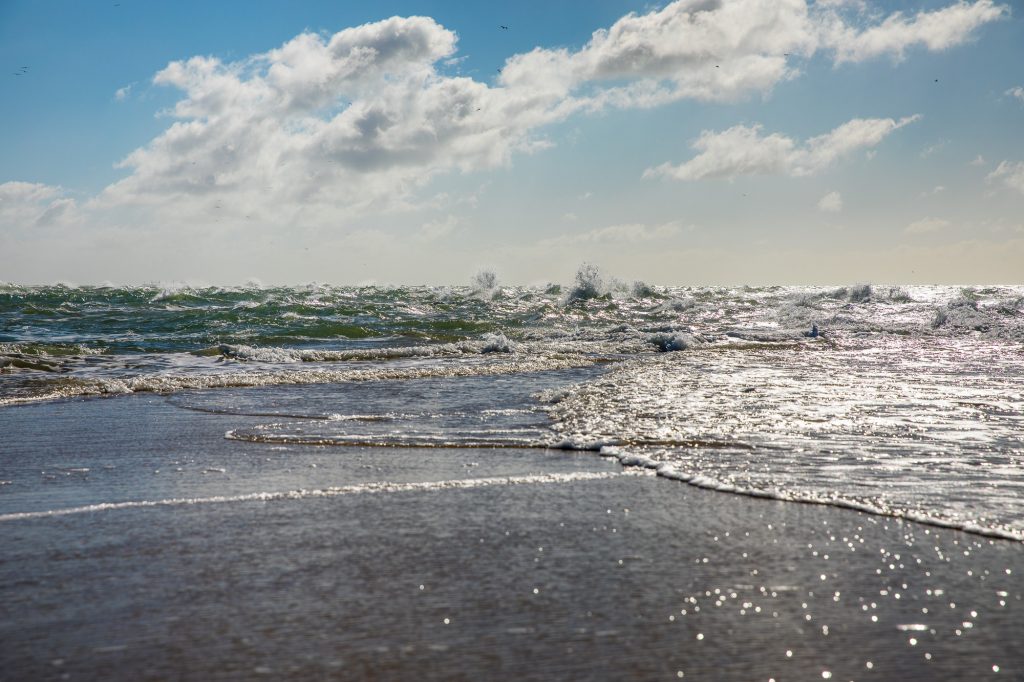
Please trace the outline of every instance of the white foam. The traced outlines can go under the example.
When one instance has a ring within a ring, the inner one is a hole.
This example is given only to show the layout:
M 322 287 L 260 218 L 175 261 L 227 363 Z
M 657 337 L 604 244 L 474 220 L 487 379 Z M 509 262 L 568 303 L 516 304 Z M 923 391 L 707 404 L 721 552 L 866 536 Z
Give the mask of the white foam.
M 0 522 L 6 522 L 131 509 L 245 502 L 267 502 L 335 497 L 347 495 L 471 489 L 486 487 L 537 484 L 547 484 L 597 480 L 613 478 L 622 475 L 616 472 L 574 472 L 466 479 L 453 479 L 429 482 L 379 482 L 315 489 L 301 489 L 278 492 L 257 492 L 226 496 L 216 496 L 197 498 L 175 498 L 102 503 L 68 508 L 41 511 L 0 514 Z
M 438 364 L 416 367 L 389 367 L 256 371 L 241 371 L 212 374 L 152 374 L 121 378 L 66 378 L 51 386 L 49 391 L 31 396 L 17 396 L 0 398 L 0 406 L 84 396 L 127 394 L 143 392 L 166 393 L 194 389 L 229 388 L 283 385 L 297 385 L 432 378 L 455 378 L 475 376 L 496 376 L 588 366 L 600 359 L 576 355 L 572 356 L 546 357 L 541 356 L 496 358 L 488 362 Z
M 161 290 L 149 301 L 153 303 L 172 298 L 181 294 L 190 294 L 195 292 L 188 284 L 177 282 L 172 282 L 161 286 Z
M 347 350 L 299 349 L 268 346 L 254 346 L 243 344 L 220 344 L 214 349 L 207 349 L 204 354 L 215 352 L 235 360 L 272 363 L 372 361 L 425 358 L 438 358 L 495 353 L 515 353 L 520 347 L 501 333 L 484 333 L 479 340 L 468 340 L 450 343 L 400 347 L 351 349 Z
M 701 341 L 691 334 L 679 332 L 673 333 L 663 333 L 650 336 L 650 342 L 656 346 L 660 351 L 677 351 L 690 349 L 704 345 Z
M 926 525 L 962 531 L 981 536 L 1024 542 L 1024 532 L 1011 529 L 983 526 L 976 523 L 942 518 L 910 510 L 892 509 L 838 497 L 820 497 L 807 493 L 796 493 L 778 490 L 745 487 L 696 473 L 687 472 L 671 464 L 657 461 L 642 455 L 632 454 L 614 446 L 600 447 L 599 454 L 614 457 L 625 467 L 637 467 L 655 470 L 658 476 L 682 482 L 695 487 L 751 497 L 836 507 L 854 510 L 873 515 L 907 520 Z

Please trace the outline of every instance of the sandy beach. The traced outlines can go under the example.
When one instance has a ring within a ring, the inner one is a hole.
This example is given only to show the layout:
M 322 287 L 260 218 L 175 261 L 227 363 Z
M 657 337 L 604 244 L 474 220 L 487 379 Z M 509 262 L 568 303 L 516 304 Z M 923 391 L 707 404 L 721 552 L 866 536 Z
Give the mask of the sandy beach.
M 313 679 L 597 679 L 854 680 L 1015 679 L 1024 674 L 1024 656 L 1014 642 L 1024 627 L 1024 546 L 840 509 L 744 498 L 624 470 L 613 460 L 586 453 L 540 450 L 292 448 L 224 440 L 221 416 L 180 409 L 161 396 L 142 395 L 13 407 L 0 411 L 5 450 L 0 518 L 0 668 L 3 679 L 249 679 L 255 677 Z M 43 483 L 19 487 L 29 470 Z M 90 510 L 99 502 L 128 504 Z M 289 493 L 252 500 L 254 493 Z

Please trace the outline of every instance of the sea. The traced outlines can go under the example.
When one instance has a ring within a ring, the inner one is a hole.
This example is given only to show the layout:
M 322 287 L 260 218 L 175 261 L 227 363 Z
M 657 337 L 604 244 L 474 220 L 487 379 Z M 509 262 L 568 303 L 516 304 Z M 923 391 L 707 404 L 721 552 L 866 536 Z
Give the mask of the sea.
M 847 508 L 1014 541 L 1024 540 L 1024 286 L 910 286 L 857 284 L 843 287 L 672 287 L 617 281 L 586 265 L 569 285 L 503 286 L 486 271 L 465 286 L 438 287 L 305 285 L 292 287 L 99 286 L 0 284 L 0 414 L 34 404 L 121 400 L 144 394 L 167 409 L 215 417 L 225 443 L 258 443 L 323 452 L 332 448 L 471 449 L 482 454 L 495 448 L 614 459 L 623 467 L 727 494 Z M 67 514 L 119 505 L 161 503 L 127 492 L 107 500 L 104 491 L 54 496 L 47 487 L 72 481 L 80 489 L 104 475 L 81 442 L 83 455 L 26 461 L 26 441 L 0 441 L 0 520 Z M 165 468 L 139 469 L 136 490 L 147 490 Z M 120 453 L 104 453 L 106 467 L 116 467 Z M 263 494 L 224 488 L 220 496 Z

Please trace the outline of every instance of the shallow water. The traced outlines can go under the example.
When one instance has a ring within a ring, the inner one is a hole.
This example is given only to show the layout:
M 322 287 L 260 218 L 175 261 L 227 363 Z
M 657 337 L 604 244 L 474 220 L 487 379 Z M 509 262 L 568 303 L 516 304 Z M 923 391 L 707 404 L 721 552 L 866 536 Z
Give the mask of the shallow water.
M 575 288 L 348 288 L 330 287 L 206 289 L 0 286 L 0 406 L 5 413 L 20 404 L 114 394 L 165 395 L 169 407 L 218 416 L 224 438 L 235 442 L 306 448 L 326 447 L 590 449 L 704 487 L 778 499 L 849 506 L 877 514 L 908 517 L 1016 540 L 1024 535 L 1024 287 L 668 288 L 580 281 Z M 87 476 L 74 461 L 25 469 L 39 444 L 8 439 L 0 463 L 0 496 L 5 514 L 42 510 L 18 505 L 41 486 Z M 89 495 L 89 504 L 119 501 Z

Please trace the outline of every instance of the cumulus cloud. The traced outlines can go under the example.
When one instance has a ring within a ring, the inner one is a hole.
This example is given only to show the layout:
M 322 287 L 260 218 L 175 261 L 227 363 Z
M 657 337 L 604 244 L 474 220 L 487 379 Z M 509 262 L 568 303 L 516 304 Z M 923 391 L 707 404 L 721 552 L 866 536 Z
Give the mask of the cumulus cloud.
M 825 212 L 838 212 L 842 211 L 843 205 L 843 201 L 840 193 L 836 191 L 832 191 L 822 197 L 817 204 L 818 209 Z
M 1024 103 L 1024 87 L 1020 86 L 1015 86 L 1005 91 L 1003 95 L 1014 97 Z
M 998 167 L 987 176 L 987 180 L 991 182 L 996 181 L 1000 181 L 1008 187 L 1024 194 L 1024 162 L 1012 162 L 1004 160 L 1000 163 Z
M 72 218 L 76 208 L 76 201 L 65 196 L 61 188 L 38 183 L 16 182 L 0 183 L 0 225 L 15 229 L 34 227 L 44 227 L 65 222 Z
M 898 119 L 855 119 L 841 125 L 828 133 L 811 138 L 802 143 L 778 133 L 762 135 L 762 125 L 738 125 L 721 132 L 703 131 L 692 147 L 701 153 L 689 161 L 677 166 L 667 163 L 644 171 L 644 177 L 664 176 L 679 180 L 696 180 L 708 178 L 732 178 L 743 175 L 777 174 L 798 177 L 819 173 L 843 157 L 857 150 L 875 146 L 892 132 L 919 119 L 918 115 Z
M 923 234 L 933 232 L 949 226 L 950 222 L 948 220 L 936 218 L 925 218 L 911 223 L 905 228 L 905 232 L 909 234 Z
M 467 170 L 500 164 L 514 149 L 528 149 L 527 125 L 503 109 L 508 103 L 494 101 L 490 87 L 470 79 L 442 77 L 434 65 L 454 52 L 455 34 L 426 17 L 397 18 L 344 30 L 328 38 L 306 33 L 273 50 L 240 63 L 225 64 L 214 58 L 200 57 L 172 63 L 156 75 L 154 83 L 181 88 L 187 95 L 169 112 L 179 120 L 147 146 L 136 150 L 120 163 L 131 175 L 108 188 L 101 200 L 111 203 L 148 203 L 174 199 L 178 211 L 186 200 L 199 213 L 217 204 L 227 214 L 257 210 L 281 220 L 302 216 L 310 220 L 323 207 L 363 207 L 399 197 L 438 171 L 456 168 Z
M 543 240 L 538 244 L 543 247 L 563 246 L 584 244 L 613 243 L 619 244 L 645 242 L 666 239 L 680 233 L 683 227 L 677 222 L 671 222 L 653 226 L 638 223 L 614 225 L 595 229 L 586 232 L 570 234 L 565 234 Z
M 116 90 L 114 96 L 117 101 L 124 101 L 130 94 L 134 84 L 130 84 Z
M 935 11 L 921 11 L 909 18 L 901 12 L 895 12 L 876 25 L 862 28 L 846 23 L 839 12 L 827 13 L 822 17 L 822 46 L 834 50 L 836 63 L 857 62 L 881 56 L 889 56 L 898 60 L 903 59 L 907 48 L 922 47 L 932 51 L 941 51 L 968 42 L 980 26 L 1009 16 L 1009 8 L 989 0 L 978 0 L 972 3 L 962 1 Z

